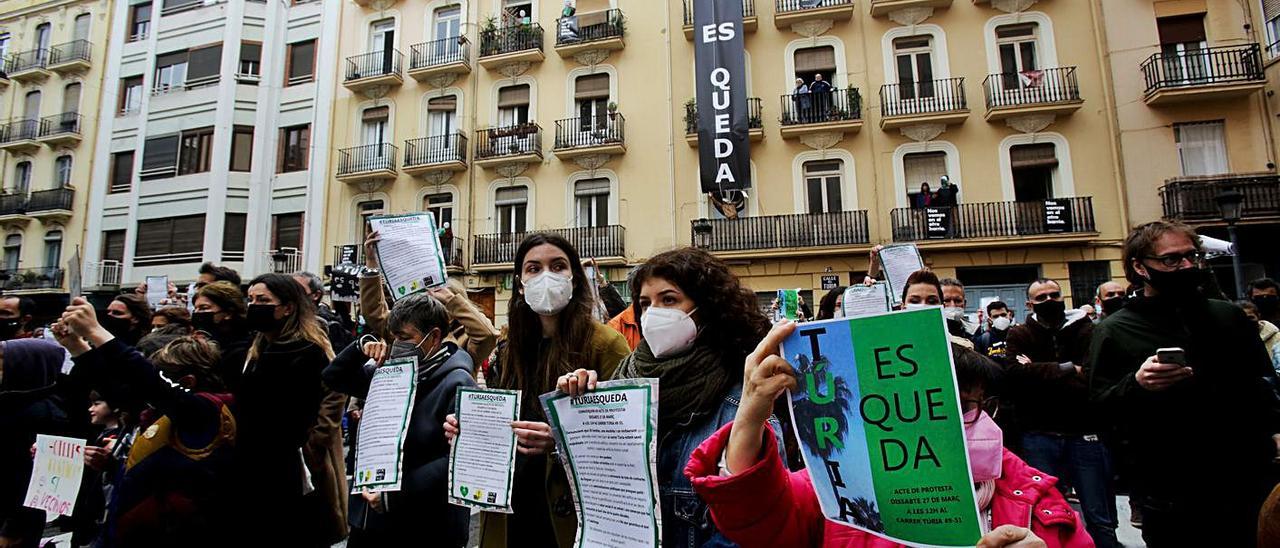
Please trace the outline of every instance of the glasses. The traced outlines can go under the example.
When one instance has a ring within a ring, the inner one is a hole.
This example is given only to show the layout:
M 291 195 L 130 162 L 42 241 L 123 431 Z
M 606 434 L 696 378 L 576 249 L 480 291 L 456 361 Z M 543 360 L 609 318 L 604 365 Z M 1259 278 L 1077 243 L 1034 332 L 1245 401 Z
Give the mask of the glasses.
M 979 409 L 986 412 L 993 420 L 998 415 L 1000 399 L 996 396 L 992 396 L 981 400 L 966 399 L 961 401 L 963 413 L 966 413 L 973 409 Z M 972 419 L 965 415 L 964 420 L 965 425 L 971 425 L 977 422 L 980 417 L 981 413 L 974 413 Z
M 1033 298 L 1033 302 L 1039 303 L 1044 302 L 1051 299 L 1054 300 L 1059 300 L 1062 296 L 1061 292 L 1056 291 L 1054 292 L 1044 293 L 1040 294 Z
M 1200 251 L 1191 251 L 1186 253 L 1176 253 L 1154 256 L 1145 256 L 1144 258 L 1148 260 L 1156 261 L 1168 268 L 1176 268 L 1182 265 L 1185 261 L 1189 261 L 1191 265 L 1199 265 L 1205 258 L 1205 253 Z

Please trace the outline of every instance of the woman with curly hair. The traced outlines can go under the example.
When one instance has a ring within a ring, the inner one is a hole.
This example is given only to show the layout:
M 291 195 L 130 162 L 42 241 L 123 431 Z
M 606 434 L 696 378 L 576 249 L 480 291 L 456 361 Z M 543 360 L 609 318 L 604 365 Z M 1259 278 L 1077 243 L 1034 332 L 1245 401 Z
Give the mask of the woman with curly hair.
M 687 247 L 658 254 L 636 269 L 630 283 L 633 307 L 644 339 L 632 354 L 622 361 L 614 378 L 659 378 L 658 471 L 662 513 L 663 544 L 689 546 L 720 545 L 724 542 L 702 501 L 694 492 L 682 470 L 701 441 L 734 419 L 742 389 L 742 365 L 746 355 L 768 332 L 771 325 L 759 309 L 755 294 L 744 287 L 724 263 L 702 250 Z M 557 387 L 573 396 L 595 388 L 596 372 L 580 369 L 560 379 Z M 773 432 L 782 432 L 775 418 Z

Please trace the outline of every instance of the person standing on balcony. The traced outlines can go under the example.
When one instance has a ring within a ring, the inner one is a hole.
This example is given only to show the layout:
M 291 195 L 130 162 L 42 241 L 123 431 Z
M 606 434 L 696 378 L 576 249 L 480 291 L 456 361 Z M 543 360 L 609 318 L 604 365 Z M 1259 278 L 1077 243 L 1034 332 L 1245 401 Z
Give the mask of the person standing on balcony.
M 927 182 L 922 182 L 919 191 L 913 198 L 913 207 L 916 209 L 922 209 L 934 206 L 935 198 L 930 186 Z
M 809 111 L 811 107 L 811 102 L 810 91 L 803 79 L 798 77 L 795 81 L 796 86 L 793 90 L 792 99 L 796 120 L 801 123 L 807 123 L 811 117 Z
M 958 187 L 951 183 L 948 176 L 944 175 L 940 177 L 940 187 L 936 195 L 936 205 L 940 207 L 952 207 L 958 205 Z
M 821 73 L 815 73 L 813 83 L 809 85 L 809 91 L 812 95 L 813 103 L 813 115 L 810 122 L 822 122 L 826 120 L 832 105 L 832 93 L 833 89 L 831 84 L 824 80 Z
M 1083 515 L 1091 537 L 1103 548 L 1120 546 L 1116 536 L 1117 515 L 1110 453 L 1101 438 L 1103 427 L 1099 417 L 1088 400 L 1085 370 L 1094 323 L 1080 310 L 1067 311 L 1060 286 L 1055 280 L 1039 279 L 1028 285 L 1026 305 L 1034 311 L 1023 324 L 1013 327 L 1006 340 L 1006 372 L 1011 404 L 1017 409 L 1021 454 L 1031 466 L 1057 477 L 1068 477 L 1079 496 Z

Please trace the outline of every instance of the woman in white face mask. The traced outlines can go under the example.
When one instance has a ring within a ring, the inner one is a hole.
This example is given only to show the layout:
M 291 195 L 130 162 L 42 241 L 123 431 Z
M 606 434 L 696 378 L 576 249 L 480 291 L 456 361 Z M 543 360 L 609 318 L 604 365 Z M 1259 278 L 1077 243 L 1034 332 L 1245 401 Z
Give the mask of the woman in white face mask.
M 710 541 L 719 534 L 682 470 L 699 442 L 733 419 L 741 391 L 741 365 L 745 355 L 768 331 L 769 324 L 752 292 L 743 287 L 727 265 L 704 251 L 687 247 L 655 255 L 632 274 L 630 288 L 643 339 L 634 353 L 622 361 L 616 378 L 659 378 L 658 471 L 664 545 L 721 545 Z M 594 388 L 597 376 L 588 370 L 579 370 L 559 380 L 558 388 L 575 395 Z
M 508 309 L 508 336 L 499 348 L 488 386 L 522 391 L 521 420 L 511 423 L 517 438 L 517 456 L 513 494 L 513 515 L 482 513 L 480 547 L 530 546 L 572 548 L 577 525 L 571 493 L 562 467 L 547 455 L 553 451 L 555 443 L 537 397 L 556 388 L 556 380 L 580 366 L 609 379 L 630 350 L 623 335 L 592 319 L 593 305 L 589 284 L 576 249 L 564 237 L 538 232 L 525 238 L 515 252 L 515 281 Z M 443 428 L 450 439 L 459 431 L 455 415 L 449 415 Z

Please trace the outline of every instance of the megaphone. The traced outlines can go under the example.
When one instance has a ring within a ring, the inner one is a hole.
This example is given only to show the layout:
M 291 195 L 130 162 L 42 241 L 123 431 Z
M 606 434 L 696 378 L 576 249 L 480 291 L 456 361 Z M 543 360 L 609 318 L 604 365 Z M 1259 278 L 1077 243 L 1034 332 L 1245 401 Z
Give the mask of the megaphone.
M 1236 254 L 1236 246 L 1230 242 L 1206 236 L 1200 236 L 1202 245 L 1206 253 L 1206 257 L 1210 259 L 1226 256 L 1232 256 Z

